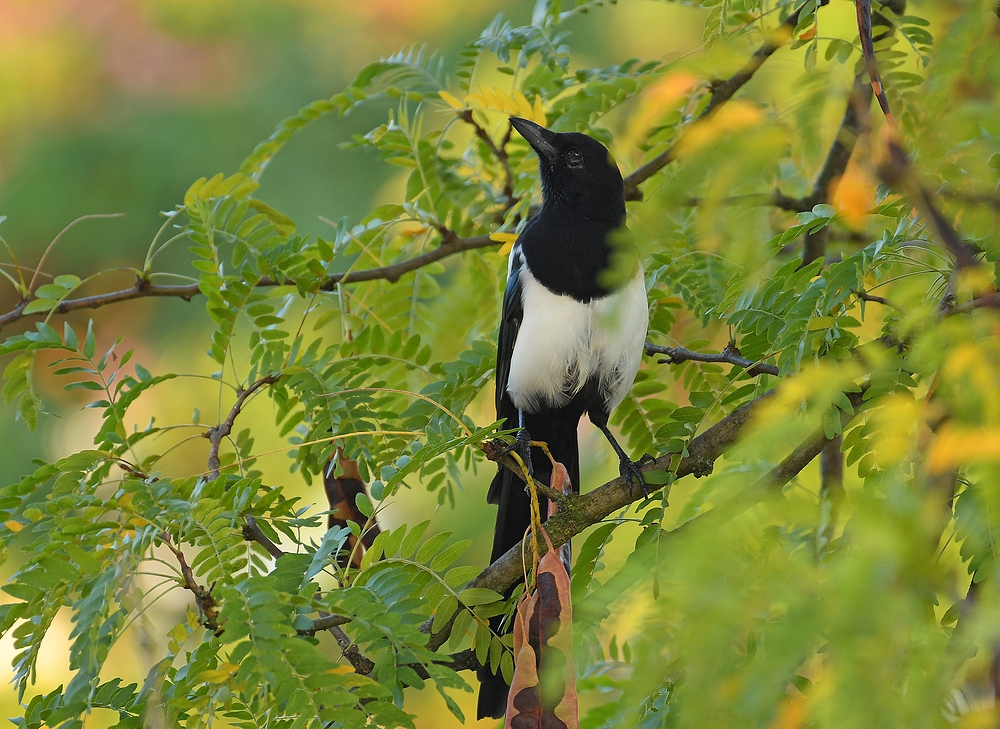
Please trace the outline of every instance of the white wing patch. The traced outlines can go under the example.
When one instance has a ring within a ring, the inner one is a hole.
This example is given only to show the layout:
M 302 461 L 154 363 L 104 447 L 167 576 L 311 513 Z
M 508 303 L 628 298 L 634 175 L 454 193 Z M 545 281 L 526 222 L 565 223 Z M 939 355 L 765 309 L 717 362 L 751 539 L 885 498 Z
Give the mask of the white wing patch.
M 641 269 L 626 286 L 610 295 L 584 304 L 568 296 L 554 294 L 543 286 L 522 262 L 520 276 L 523 316 L 513 351 L 507 388 L 515 407 L 529 413 L 536 412 L 543 407 L 561 407 L 580 391 L 591 377 L 599 377 L 601 393 L 610 412 L 622 401 L 630 389 L 638 369 L 648 325 L 648 309 L 643 275 Z

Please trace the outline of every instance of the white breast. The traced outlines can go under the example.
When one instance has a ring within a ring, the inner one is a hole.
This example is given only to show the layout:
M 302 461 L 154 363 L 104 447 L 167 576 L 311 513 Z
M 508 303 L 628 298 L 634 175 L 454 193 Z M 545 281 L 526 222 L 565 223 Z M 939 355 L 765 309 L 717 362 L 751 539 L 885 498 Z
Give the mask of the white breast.
M 631 386 L 638 368 L 648 325 L 648 310 L 642 270 L 624 287 L 607 297 L 582 303 L 568 296 L 554 294 L 544 287 L 525 266 L 520 273 L 523 315 L 513 352 L 507 389 L 515 406 L 526 412 L 536 412 L 544 406 L 556 407 L 565 406 L 593 375 L 600 378 L 600 390 L 609 413 L 623 400 Z

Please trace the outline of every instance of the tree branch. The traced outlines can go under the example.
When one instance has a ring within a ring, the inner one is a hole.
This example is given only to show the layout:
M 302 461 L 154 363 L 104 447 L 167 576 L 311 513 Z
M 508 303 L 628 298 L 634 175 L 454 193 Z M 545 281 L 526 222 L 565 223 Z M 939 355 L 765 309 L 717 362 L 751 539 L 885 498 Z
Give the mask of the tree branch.
M 221 627 L 218 621 L 218 604 L 212 594 L 212 590 L 199 584 L 181 549 L 172 543 L 170 536 L 167 532 L 161 532 L 160 538 L 177 560 L 183 577 L 183 587 L 194 595 L 202 619 L 201 624 L 214 633 L 219 634 Z
M 892 308 L 901 313 L 905 313 L 904 309 L 890 300 L 883 297 L 870 294 L 862 290 L 855 290 L 851 292 L 859 299 L 866 302 L 877 303 Z
M 668 358 L 658 360 L 658 364 L 680 364 L 686 361 L 695 361 L 711 363 L 722 363 L 729 364 L 746 369 L 749 376 L 755 377 L 761 374 L 767 374 L 776 376 L 780 374 L 780 369 L 773 365 L 754 361 L 742 356 L 734 343 L 729 343 L 721 353 L 715 354 L 697 352 L 681 347 L 670 347 L 652 344 L 648 342 L 645 345 L 645 353 L 650 356 L 661 354 Z
M 810 198 L 794 198 L 786 196 L 779 189 L 772 192 L 754 193 L 725 197 L 720 200 L 720 204 L 733 205 L 774 207 L 779 209 L 794 212 L 802 212 L 811 210 L 812 206 L 808 204 Z M 682 205 L 688 207 L 697 207 L 703 205 L 703 199 L 695 197 L 690 197 L 683 201 Z
M 334 273 L 327 277 L 321 285 L 320 290 L 331 291 L 339 284 L 378 280 L 385 280 L 394 283 L 405 274 L 460 252 L 501 245 L 486 235 L 467 238 L 446 239 L 437 247 L 422 254 L 388 265 L 358 271 Z M 52 309 L 57 315 L 83 309 L 95 309 L 110 304 L 151 297 L 179 298 L 188 301 L 201 294 L 198 283 L 182 285 L 155 285 L 139 277 L 133 286 L 125 289 L 62 301 Z M 47 312 L 24 315 L 24 309 L 33 300 L 22 300 L 10 311 L 0 316 L 0 329 L 27 316 L 44 316 Z M 255 285 L 259 287 L 270 287 L 289 284 L 285 281 L 276 281 L 265 276 Z
M 821 428 L 804 441 L 776 467 L 745 490 L 723 501 L 708 511 L 668 532 L 663 532 L 657 540 L 642 547 L 631 556 L 625 566 L 612 576 L 574 608 L 574 613 L 585 620 L 603 617 L 601 606 L 609 604 L 626 592 L 635 583 L 636 575 L 647 574 L 654 566 L 656 561 L 670 559 L 669 549 L 681 543 L 680 537 L 694 530 L 711 532 L 772 495 L 779 494 L 784 486 L 818 456 L 830 441 Z M 863 385 L 861 392 L 847 394 L 856 412 L 868 387 Z M 845 425 L 855 416 L 841 413 L 841 423 Z
M 675 463 L 676 456 L 667 454 L 641 466 L 643 472 L 669 472 L 677 479 L 687 475 L 704 476 L 712 472 L 714 462 L 734 444 L 758 409 L 774 395 L 774 389 L 741 406 L 687 444 L 688 455 Z M 557 513 L 544 524 L 554 546 L 558 547 L 580 532 L 633 502 L 645 498 L 638 492 L 633 494 L 626 479 L 619 477 L 584 495 L 572 495 L 562 499 Z M 521 556 L 527 545 L 519 542 L 473 580 L 470 586 L 492 589 L 502 594 L 523 575 Z M 437 633 L 432 634 L 427 647 L 434 651 L 450 637 L 452 619 Z M 650 484 L 650 493 L 659 490 L 663 485 Z M 430 620 L 423 628 L 430 631 Z
M 716 111 L 733 97 L 738 90 L 748 82 L 764 63 L 776 50 L 790 41 L 802 9 L 801 5 L 773 31 L 740 70 L 725 80 L 714 82 L 711 86 L 712 97 L 708 104 L 687 129 L 690 129 L 710 118 Z M 625 178 L 625 190 L 626 200 L 639 200 L 642 196 L 639 186 L 675 159 L 676 152 L 680 139 L 666 150 L 648 162 L 642 165 Z
M 820 489 L 820 517 L 817 531 L 818 553 L 822 554 L 833 539 L 836 531 L 840 507 L 845 497 L 844 480 L 844 457 L 841 451 L 842 436 L 838 435 L 823 448 L 820 461 L 821 484 Z
M 825 162 L 816 179 L 811 194 L 802 201 L 804 210 L 810 210 L 816 205 L 829 202 L 832 186 L 845 172 L 855 148 L 858 139 L 867 123 L 868 109 L 871 102 L 872 92 L 870 85 L 864 82 L 864 71 L 855 77 L 841 124 L 830 148 Z M 802 255 L 802 265 L 804 266 L 816 259 L 825 257 L 829 234 L 829 227 L 824 227 L 818 231 L 809 233 L 804 236 Z
M 689 455 L 674 463 L 674 455 L 663 456 L 642 467 L 643 472 L 659 471 L 673 473 L 675 480 L 687 475 L 704 476 L 710 474 L 715 461 L 736 442 L 753 416 L 776 392 L 772 390 L 738 408 L 688 444 Z M 619 477 L 586 494 L 570 496 L 564 500 L 556 514 L 546 522 L 545 526 L 554 547 L 558 547 L 587 528 L 634 502 L 646 498 L 641 494 L 633 494 L 625 478 Z M 816 457 L 831 440 L 821 428 L 801 444 L 765 477 L 744 491 L 725 500 L 709 511 L 670 533 L 677 534 L 700 525 L 725 522 L 763 500 L 767 495 L 778 491 Z M 522 577 L 521 553 L 527 546 L 521 541 L 492 564 L 470 583 L 470 587 L 488 588 L 503 593 Z M 428 642 L 428 649 L 435 650 L 450 638 L 451 620 L 439 632 L 432 634 Z M 859 392 L 846 393 L 856 413 L 862 402 L 867 386 L 863 386 Z M 855 415 L 842 413 L 842 423 L 846 425 Z M 663 485 L 651 484 L 650 493 L 662 489 Z

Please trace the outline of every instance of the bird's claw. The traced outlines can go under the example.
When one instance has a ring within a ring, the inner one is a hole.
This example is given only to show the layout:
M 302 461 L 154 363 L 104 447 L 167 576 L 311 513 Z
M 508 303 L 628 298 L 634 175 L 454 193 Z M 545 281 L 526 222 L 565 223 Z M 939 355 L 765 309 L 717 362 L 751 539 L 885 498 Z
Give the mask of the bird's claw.
M 655 458 L 647 453 L 642 456 L 638 461 L 632 461 L 626 457 L 620 461 L 620 474 L 622 478 L 626 479 L 629 489 L 629 495 L 631 496 L 633 492 L 633 482 L 637 482 L 644 497 L 649 497 L 649 492 L 641 468 L 643 464 L 654 462 Z
M 533 470 L 531 456 L 531 439 L 527 429 L 522 427 L 517 432 L 514 444 L 513 443 L 512 450 L 517 452 L 521 458 L 528 473 L 528 475 L 533 477 Z

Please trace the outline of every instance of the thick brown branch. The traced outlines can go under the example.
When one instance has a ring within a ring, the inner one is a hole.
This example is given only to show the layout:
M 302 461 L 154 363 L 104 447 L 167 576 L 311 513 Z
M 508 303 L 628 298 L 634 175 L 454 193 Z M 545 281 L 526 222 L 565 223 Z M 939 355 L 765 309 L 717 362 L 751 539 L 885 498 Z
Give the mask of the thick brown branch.
M 823 167 L 817 177 L 811 194 L 803 201 L 805 210 L 810 210 L 816 205 L 829 202 L 834 184 L 845 172 L 859 137 L 867 122 L 868 109 L 872 94 L 871 88 L 864 80 L 864 72 L 856 76 L 840 126 L 829 151 Z M 802 262 L 803 266 L 819 258 L 825 258 L 830 228 L 824 227 L 817 231 L 806 234 L 803 241 Z
M 605 611 L 601 608 L 621 596 L 634 584 L 637 575 L 647 574 L 654 566 L 656 560 L 670 560 L 669 549 L 682 542 L 677 538 L 696 529 L 704 533 L 717 529 L 730 520 L 773 495 L 779 494 L 785 485 L 815 459 L 830 441 L 821 430 L 813 434 L 767 474 L 745 490 L 729 498 L 703 514 L 668 532 L 662 533 L 657 541 L 639 549 L 631 556 L 625 568 L 609 578 L 580 604 L 574 606 L 574 611 L 585 621 L 602 618 Z M 847 395 L 856 411 L 863 399 L 863 392 Z M 842 412 L 842 423 L 846 424 L 852 416 Z
M 790 41 L 801 11 L 801 7 L 795 11 L 772 32 L 741 69 L 727 79 L 713 83 L 711 87 L 712 97 L 708 104 L 688 128 L 689 129 L 707 120 L 753 77 L 766 60 L 780 47 Z M 627 201 L 641 199 L 640 185 L 675 159 L 678 143 L 676 142 L 666 150 L 638 168 L 625 178 L 625 192 Z
M 271 374 L 257 380 L 244 390 L 239 392 L 237 399 L 225 421 L 209 429 L 205 434 L 211 444 L 208 461 L 209 473 L 211 479 L 219 478 L 220 460 L 219 452 L 222 441 L 231 434 L 235 421 L 248 398 L 261 388 L 274 383 L 280 379 L 281 374 Z
M 319 288 L 324 291 L 331 291 L 339 284 L 378 280 L 395 282 L 405 274 L 455 254 L 469 250 L 501 245 L 485 235 L 466 238 L 457 238 L 441 244 L 430 251 L 393 264 L 358 271 L 330 274 Z M 54 313 L 61 314 L 83 309 L 95 309 L 110 304 L 150 297 L 169 297 L 189 300 L 202 294 L 198 283 L 182 285 L 154 285 L 143 279 L 139 279 L 134 286 L 125 289 L 66 300 L 54 307 Z M 0 316 L 0 329 L 7 325 L 25 317 L 24 310 L 30 300 L 17 303 L 14 309 Z M 255 284 L 260 287 L 270 287 L 288 284 L 265 277 Z M 46 312 L 37 312 L 40 317 Z
M 509 444 L 499 439 L 484 441 L 481 445 L 483 451 L 488 459 L 508 469 L 519 478 L 523 478 L 524 474 L 519 463 L 512 456 Z M 565 494 L 536 480 L 532 479 L 536 492 L 541 496 L 557 504 L 566 498 Z
M 772 390 L 750 402 L 742 405 L 689 443 L 687 456 L 674 463 L 675 457 L 670 455 L 663 456 L 641 466 L 644 472 L 671 472 L 677 478 L 692 474 L 699 477 L 711 473 L 715 461 L 736 442 L 753 415 L 776 391 Z M 619 477 L 584 495 L 568 497 L 562 500 L 558 512 L 546 522 L 546 528 L 554 546 L 558 547 L 572 537 L 616 511 L 643 497 L 637 490 L 634 494 L 625 479 Z M 478 576 L 469 586 L 492 589 L 502 593 L 517 581 L 523 574 L 521 555 L 527 552 L 526 545 L 518 543 Z M 431 635 L 427 646 L 434 651 L 449 638 L 451 624 L 450 620 L 442 631 Z M 650 484 L 651 492 L 663 487 Z
M 645 346 L 645 353 L 650 356 L 657 355 L 665 355 L 666 359 L 657 360 L 661 364 L 678 364 L 688 361 L 729 364 L 746 369 L 749 376 L 754 377 L 761 374 L 780 375 L 780 369 L 773 365 L 754 361 L 742 356 L 737 348 L 733 343 L 729 343 L 721 353 L 716 354 L 696 352 L 682 347 L 670 347 L 652 344 L 647 342 Z
M 660 471 L 673 473 L 677 479 L 687 475 L 704 476 L 711 472 L 715 461 L 735 443 L 752 417 L 776 391 L 772 390 L 735 410 L 688 444 L 689 455 L 674 463 L 674 456 L 663 456 L 642 467 L 644 472 Z M 588 527 L 601 521 L 615 512 L 644 497 L 639 492 L 633 495 L 626 480 L 619 477 L 584 495 L 568 497 L 560 506 L 560 510 L 544 524 L 554 546 L 558 547 Z M 746 490 L 728 499 L 673 533 L 693 528 L 695 524 L 706 525 L 728 520 L 763 500 L 767 495 L 778 491 L 816 457 L 830 441 L 821 429 L 801 444 L 764 478 Z M 518 543 L 471 582 L 470 587 L 488 588 L 502 593 L 522 577 L 521 555 L 526 546 Z M 450 622 L 442 631 L 431 635 L 428 646 L 433 651 L 449 638 Z M 861 391 L 846 394 L 856 411 L 863 400 L 864 386 Z M 854 416 L 842 413 L 842 421 L 847 422 Z M 654 492 L 663 486 L 651 484 L 649 490 Z

